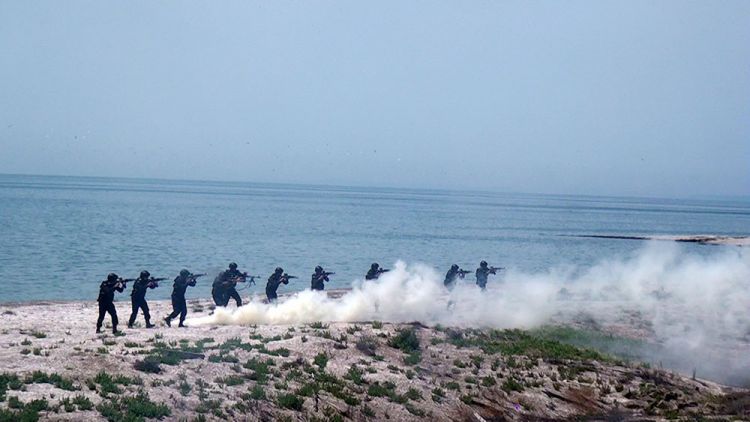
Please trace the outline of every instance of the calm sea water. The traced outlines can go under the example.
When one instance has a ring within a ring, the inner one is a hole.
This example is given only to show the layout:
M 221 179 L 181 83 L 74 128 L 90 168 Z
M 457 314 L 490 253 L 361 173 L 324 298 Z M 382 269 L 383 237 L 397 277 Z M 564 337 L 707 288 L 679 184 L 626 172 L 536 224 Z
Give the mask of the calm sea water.
M 750 235 L 750 202 L 511 194 L 421 190 L 210 182 L 0 175 L 0 301 L 96 299 L 99 282 L 111 271 L 130 279 L 146 268 L 155 276 L 174 278 L 181 268 L 210 273 L 188 296 L 209 296 L 211 278 L 231 261 L 237 261 L 241 270 L 267 277 L 277 265 L 300 278 L 285 290 L 309 288 L 309 276 L 316 264 L 336 273 L 329 287 L 344 287 L 363 276 L 372 261 L 389 268 L 396 260 L 428 263 L 444 272 L 452 262 L 473 270 L 482 258 L 492 265 L 513 267 L 532 272 L 562 265 L 590 266 L 600 260 L 629 254 L 643 247 L 643 241 L 579 238 L 568 235 L 600 234 L 677 235 L 701 234 Z M 164 282 L 164 286 L 149 293 L 149 298 L 169 298 L 172 282 Z M 716 253 L 719 247 L 686 244 L 685 249 L 702 254 Z M 262 292 L 264 282 L 241 293 Z

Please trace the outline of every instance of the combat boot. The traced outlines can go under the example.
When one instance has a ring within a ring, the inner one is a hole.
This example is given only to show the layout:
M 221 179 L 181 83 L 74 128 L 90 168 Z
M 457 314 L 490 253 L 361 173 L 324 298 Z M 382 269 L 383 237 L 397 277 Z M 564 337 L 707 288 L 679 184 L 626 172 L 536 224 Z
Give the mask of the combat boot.
M 164 320 L 168 327 L 171 327 L 171 319 L 170 317 L 166 317 Z

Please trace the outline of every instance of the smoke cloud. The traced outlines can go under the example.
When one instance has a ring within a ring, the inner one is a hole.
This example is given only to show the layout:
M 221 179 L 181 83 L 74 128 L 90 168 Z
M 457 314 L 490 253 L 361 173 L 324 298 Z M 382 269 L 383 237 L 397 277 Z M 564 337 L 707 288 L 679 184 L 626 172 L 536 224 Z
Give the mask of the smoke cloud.
M 354 281 L 350 292 L 335 300 L 320 292 L 302 291 L 280 299 L 277 304 L 264 304 L 258 296 L 237 310 L 219 309 L 212 316 L 190 319 L 190 324 L 289 324 L 319 321 L 348 322 L 375 320 L 394 322 L 420 321 L 424 323 L 466 327 L 532 328 L 551 323 L 578 324 L 583 319 L 589 327 L 606 327 L 620 335 L 647 339 L 647 346 L 636 352 L 640 358 L 687 373 L 697 370 L 699 376 L 735 384 L 750 383 L 750 299 L 750 253 L 746 248 L 719 247 L 707 255 L 687 254 L 677 245 L 653 241 L 633 256 L 607 260 L 587 268 L 553 268 L 545 272 L 531 274 L 511 269 L 490 279 L 487 290 L 482 293 L 469 276 L 449 292 L 443 285 L 443 274 L 424 264 L 409 265 L 400 261 L 377 281 Z

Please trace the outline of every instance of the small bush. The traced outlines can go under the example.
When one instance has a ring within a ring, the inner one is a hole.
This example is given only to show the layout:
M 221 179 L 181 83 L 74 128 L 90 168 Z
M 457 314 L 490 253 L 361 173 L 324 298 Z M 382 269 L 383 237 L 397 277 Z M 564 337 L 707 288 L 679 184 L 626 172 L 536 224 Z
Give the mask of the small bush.
M 362 336 L 357 340 L 356 345 L 357 350 L 368 356 L 375 356 L 379 344 L 377 338 L 370 336 Z
M 304 403 L 304 399 L 297 395 L 290 393 L 282 394 L 277 397 L 277 403 L 280 407 L 297 411 L 301 411 L 303 407 Z
M 319 352 L 314 358 L 314 364 L 318 366 L 321 370 L 325 368 L 329 359 L 328 355 L 324 352 Z
M 398 330 L 398 333 L 394 337 L 389 340 L 388 344 L 392 347 L 400 350 L 406 353 L 411 353 L 419 350 L 420 346 L 419 340 L 414 329 L 415 328 L 403 328 Z

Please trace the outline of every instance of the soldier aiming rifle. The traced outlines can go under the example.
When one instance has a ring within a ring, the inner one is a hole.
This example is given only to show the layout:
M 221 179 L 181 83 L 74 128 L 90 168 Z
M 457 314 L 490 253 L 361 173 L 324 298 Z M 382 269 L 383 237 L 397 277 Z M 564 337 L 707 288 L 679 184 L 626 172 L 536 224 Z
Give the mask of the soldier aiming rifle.
M 139 310 L 142 310 L 146 324 L 146 328 L 151 328 L 156 326 L 150 323 L 150 317 L 149 308 L 145 298 L 147 289 L 152 289 L 158 287 L 158 282 L 167 279 L 165 278 L 153 278 L 148 271 L 144 270 L 134 282 L 131 294 L 131 300 L 132 310 L 128 324 L 128 328 L 132 328 L 137 316 Z
M 290 279 L 294 279 L 298 277 L 284 273 L 283 268 L 277 267 L 272 275 L 268 279 L 266 287 L 266 291 L 267 299 L 269 303 L 273 303 L 278 297 L 277 290 L 280 284 L 288 284 Z
M 187 307 L 185 297 L 186 290 L 190 286 L 195 286 L 197 278 L 207 275 L 205 274 L 191 274 L 186 268 L 180 271 L 179 276 L 174 279 L 173 290 L 171 297 L 173 312 L 165 318 L 165 323 L 171 327 L 171 320 L 175 318 L 179 315 L 179 327 L 185 327 L 184 323 L 187 313 Z
M 447 273 L 444 280 L 444 284 L 448 289 L 452 289 L 456 283 L 457 279 L 464 279 L 466 274 L 470 273 L 471 271 L 460 269 L 458 265 L 453 264 Z
M 335 274 L 335 272 L 327 272 L 320 266 L 316 266 L 315 270 L 311 278 L 311 290 L 315 290 L 320 291 L 324 290 L 324 282 L 329 281 L 329 276 Z
M 498 267 L 488 266 L 488 263 L 485 261 L 481 261 L 480 266 L 476 271 L 476 284 L 483 290 L 485 290 L 489 274 L 496 274 L 497 271 L 505 269 L 504 267 Z
M 96 332 L 100 333 L 104 318 L 106 313 L 109 313 L 111 317 L 113 329 L 113 333 L 118 333 L 117 329 L 118 321 L 117 313 L 114 304 L 114 296 L 115 292 L 123 292 L 126 287 L 126 283 L 130 281 L 134 281 L 134 279 L 123 279 L 114 273 L 110 273 L 107 277 L 107 279 L 100 284 L 100 289 L 98 299 L 97 299 L 99 311 L 96 327 Z
M 390 269 L 385 269 L 380 267 L 378 263 L 373 263 L 367 273 L 365 277 L 366 280 L 374 280 L 378 279 L 381 274 L 390 271 Z

